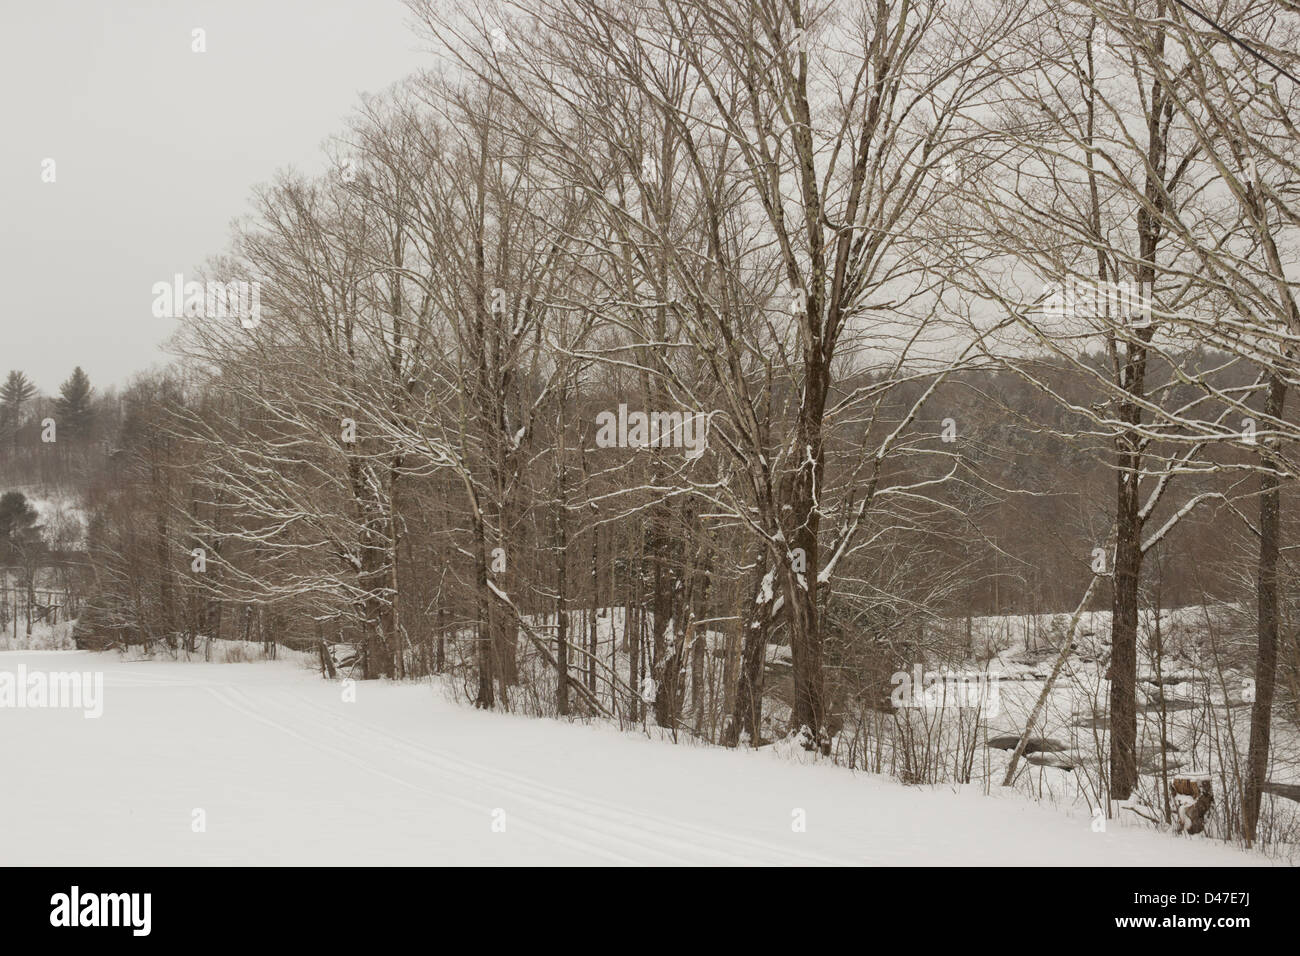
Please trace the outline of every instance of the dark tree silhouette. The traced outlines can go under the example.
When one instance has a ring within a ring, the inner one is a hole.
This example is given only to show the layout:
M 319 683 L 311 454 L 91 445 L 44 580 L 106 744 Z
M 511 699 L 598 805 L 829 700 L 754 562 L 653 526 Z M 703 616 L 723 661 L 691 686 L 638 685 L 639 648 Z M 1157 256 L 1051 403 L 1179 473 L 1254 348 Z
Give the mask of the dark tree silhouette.
M 36 395 L 36 388 L 22 371 L 11 370 L 0 389 L 0 440 L 13 441 L 22 423 L 23 406 Z
M 79 365 L 60 387 L 60 396 L 54 401 L 58 425 L 61 433 L 69 437 L 82 438 L 88 435 L 93 421 L 94 411 L 92 400 L 93 391 L 88 377 Z

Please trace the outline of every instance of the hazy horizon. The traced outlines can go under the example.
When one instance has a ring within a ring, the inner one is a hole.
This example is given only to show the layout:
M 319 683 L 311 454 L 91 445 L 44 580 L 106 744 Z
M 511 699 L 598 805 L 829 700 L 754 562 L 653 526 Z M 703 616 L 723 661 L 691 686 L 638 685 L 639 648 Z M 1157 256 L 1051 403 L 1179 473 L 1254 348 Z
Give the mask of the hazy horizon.
M 400 0 L 308 0 L 196 2 L 176 10 L 161 2 L 125 4 L 72 0 L 52 0 L 35 6 L 7 6 L 0 15 L 0 76 L 11 91 L 11 148 L 0 153 L 0 208 L 5 211 L 0 273 L 11 296 L 0 326 L 0 375 L 20 368 L 48 395 L 80 364 L 97 388 L 125 384 L 133 374 L 169 360 L 162 348 L 176 321 L 151 315 L 152 283 L 195 272 L 209 256 L 226 251 L 231 221 L 246 212 L 251 189 L 284 167 L 322 167 L 321 143 L 343 128 L 362 91 L 379 91 L 428 62 Z M 192 30 L 206 30 L 206 53 L 192 53 Z M 43 160 L 54 158 L 55 182 L 42 182 Z

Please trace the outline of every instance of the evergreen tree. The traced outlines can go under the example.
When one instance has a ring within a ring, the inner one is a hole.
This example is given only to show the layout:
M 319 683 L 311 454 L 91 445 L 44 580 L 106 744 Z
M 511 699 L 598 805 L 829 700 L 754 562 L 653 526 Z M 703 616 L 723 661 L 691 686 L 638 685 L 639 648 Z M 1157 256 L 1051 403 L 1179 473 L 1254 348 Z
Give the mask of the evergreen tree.
M 22 371 L 11 370 L 0 389 L 0 440 L 12 441 L 22 423 L 23 406 L 36 394 L 36 388 Z
M 88 376 L 79 365 L 60 387 L 60 396 L 54 401 L 59 433 L 71 437 L 85 437 L 89 432 L 93 420 L 92 389 Z
M 0 564 L 8 564 L 16 562 L 39 543 L 39 515 L 21 492 L 11 491 L 0 496 Z

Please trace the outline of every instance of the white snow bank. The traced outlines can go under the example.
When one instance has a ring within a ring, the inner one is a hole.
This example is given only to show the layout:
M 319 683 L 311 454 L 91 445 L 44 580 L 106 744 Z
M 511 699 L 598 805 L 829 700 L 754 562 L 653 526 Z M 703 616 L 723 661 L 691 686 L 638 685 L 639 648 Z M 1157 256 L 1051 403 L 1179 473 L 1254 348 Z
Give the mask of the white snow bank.
M 0 789 L 0 818 L 9 823 L 0 846 L 0 865 L 425 864 L 880 864 L 1238 865 L 1268 860 L 1201 839 L 1183 839 L 1110 821 L 1105 833 L 1092 832 L 1092 818 L 1030 803 L 1022 797 L 912 788 L 822 764 L 800 765 L 770 753 L 682 747 L 593 726 L 474 711 L 426 684 L 357 683 L 355 703 L 346 703 L 341 683 L 322 681 L 295 662 L 265 662 L 238 668 L 197 662 L 125 661 L 116 654 L 0 654 L 0 669 L 103 670 L 105 678 L 103 717 L 88 721 L 77 711 L 0 709 L 0 740 L 5 741 L 5 784 Z

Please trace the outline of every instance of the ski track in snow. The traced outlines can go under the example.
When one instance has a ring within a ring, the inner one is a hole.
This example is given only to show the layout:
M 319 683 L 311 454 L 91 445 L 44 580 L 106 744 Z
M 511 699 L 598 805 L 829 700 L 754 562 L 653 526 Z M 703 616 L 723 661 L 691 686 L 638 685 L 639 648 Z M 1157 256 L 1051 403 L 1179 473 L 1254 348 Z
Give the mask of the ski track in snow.
M 694 856 L 717 857 L 710 861 L 738 865 L 790 862 L 826 865 L 848 861 L 765 843 L 730 832 L 702 828 L 683 821 L 635 812 L 570 791 L 547 785 L 537 779 L 492 768 L 435 751 L 394 734 L 369 729 L 369 741 L 378 746 L 390 745 L 400 748 L 412 761 L 492 786 L 533 807 L 551 824 L 562 823 L 575 828 L 585 838 L 587 847 L 623 843 L 671 862 Z M 358 732 L 360 721 L 339 727 L 337 714 L 301 697 L 303 703 L 334 721 L 335 731 L 363 744 L 366 738 Z M 601 839 L 592 842 L 593 833 Z
M 1238 865 L 1267 860 L 1223 846 L 1110 823 L 1107 833 L 1092 833 L 1089 817 L 1007 796 L 920 789 L 823 765 L 803 766 L 765 754 L 676 745 L 596 727 L 472 710 L 421 684 L 357 683 L 355 704 L 341 700 L 341 688 L 290 662 L 219 664 L 124 660 L 114 654 L 13 652 L 0 654 L 0 669 L 104 671 L 104 715 L 95 721 L 68 710 L 0 710 L 0 759 L 18 772 L 0 788 L 0 864 L 455 864 L 772 865 L 985 863 Z M 807 832 L 792 832 L 791 813 L 796 806 L 807 811 Z M 203 833 L 190 828 L 195 807 L 207 814 Z M 493 813 L 505 812 L 506 832 L 492 832 Z

